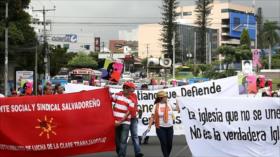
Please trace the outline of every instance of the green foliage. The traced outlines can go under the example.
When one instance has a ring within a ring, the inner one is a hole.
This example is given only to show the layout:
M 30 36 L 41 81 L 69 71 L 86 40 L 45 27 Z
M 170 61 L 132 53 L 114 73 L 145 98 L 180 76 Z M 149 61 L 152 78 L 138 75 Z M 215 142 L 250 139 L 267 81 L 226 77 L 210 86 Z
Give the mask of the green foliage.
M 242 60 L 251 60 L 252 58 L 252 56 L 251 49 L 246 46 L 248 45 L 242 45 L 236 48 L 236 50 L 235 61 L 239 63 L 241 63 Z
M 242 33 L 241 34 L 240 41 L 240 45 L 246 45 L 249 49 L 251 45 L 251 42 L 248 30 L 247 29 L 243 29 Z
M 236 52 L 234 48 L 230 46 L 222 46 L 218 48 L 217 51 L 224 56 L 223 64 L 224 62 L 226 65 L 226 70 L 228 70 L 229 64 L 233 63 L 234 62 L 236 58 L 235 59 Z
M 141 63 L 145 68 L 147 65 L 147 58 L 143 58 L 145 59 L 142 59 Z
M 162 20 L 160 23 L 160 24 L 162 27 L 161 38 L 160 40 L 162 41 L 163 53 L 168 55 L 168 57 L 172 59 L 173 57 L 173 47 L 172 42 L 173 36 L 173 32 L 175 32 L 175 48 L 176 54 L 180 54 L 179 47 L 178 37 L 177 26 L 175 22 L 176 18 L 176 8 L 178 7 L 178 3 L 177 0 L 162 0 L 162 8 L 161 6 L 162 14 Z
M 31 19 L 30 15 L 23 10 L 29 6 L 30 0 L 9 0 L 9 16 L 8 20 L 9 52 L 9 62 L 13 62 L 17 63 L 17 67 L 21 69 L 28 69 L 33 70 L 34 68 L 35 52 L 35 48 L 37 41 L 34 30 L 30 25 Z M 5 58 L 4 57 L 4 49 L 5 35 L 4 30 L 6 25 L 5 14 L 5 3 L 1 0 L 0 7 L 0 58 Z M 39 63 L 43 62 L 39 59 L 41 59 L 41 55 L 40 48 L 38 48 Z M 4 60 L 2 59 L 0 61 L 0 68 L 3 68 Z M 39 64 L 38 68 L 40 73 L 43 65 Z
M 94 60 L 97 62 L 98 62 L 98 52 L 90 52 L 89 56 Z
M 72 67 L 73 68 L 91 68 L 96 69 L 98 65 L 98 64 L 95 60 L 84 53 L 82 52 L 79 53 L 79 54 L 74 57 L 68 62 L 68 66 Z
M 274 69 L 280 69 L 280 53 L 277 54 L 272 56 L 271 63 L 271 68 Z M 263 65 L 262 69 L 263 68 L 264 69 L 268 69 L 268 56 L 264 58 L 262 58 L 261 62 Z
M 190 66 L 191 70 L 193 75 L 196 77 L 198 76 L 200 72 L 199 65 L 197 64 L 193 64 L 191 65 Z
M 262 49 L 264 48 L 263 43 L 263 21 L 262 8 L 258 8 L 257 15 L 256 14 L 257 26 L 257 42 L 258 48 Z
M 67 50 L 65 48 L 61 48 L 61 46 L 57 46 L 53 49 L 51 49 L 50 58 L 50 72 L 51 76 L 53 76 L 57 74 L 60 70 L 62 67 L 66 67 L 69 60 L 71 56 L 70 57 L 67 53 Z
M 264 23 L 263 34 L 264 47 L 267 48 L 269 47 L 269 45 L 273 46 L 278 43 L 280 42 L 280 38 L 278 32 L 277 34 L 277 30 L 280 30 L 280 28 L 277 24 L 277 21 L 267 21 Z
M 198 37 L 199 43 L 200 43 L 198 48 L 197 55 L 197 60 L 201 62 L 202 63 L 204 63 L 206 59 L 206 48 L 205 44 L 206 38 L 207 26 L 211 23 L 211 19 L 209 17 L 210 14 L 213 6 L 212 7 L 213 0 L 197 0 L 196 3 L 196 7 L 195 11 L 197 16 L 196 19 L 195 24 L 197 24 L 199 28 Z

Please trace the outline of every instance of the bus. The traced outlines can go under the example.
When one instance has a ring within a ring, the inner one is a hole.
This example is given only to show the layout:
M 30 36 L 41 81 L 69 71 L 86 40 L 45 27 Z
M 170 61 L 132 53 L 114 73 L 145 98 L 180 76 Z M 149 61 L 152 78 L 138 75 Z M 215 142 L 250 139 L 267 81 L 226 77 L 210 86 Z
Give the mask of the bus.
M 91 69 L 89 68 L 78 68 L 70 71 L 68 77 L 68 82 L 76 84 L 92 85 L 93 86 L 99 85 L 100 80 L 101 76 L 102 73 L 100 71 Z

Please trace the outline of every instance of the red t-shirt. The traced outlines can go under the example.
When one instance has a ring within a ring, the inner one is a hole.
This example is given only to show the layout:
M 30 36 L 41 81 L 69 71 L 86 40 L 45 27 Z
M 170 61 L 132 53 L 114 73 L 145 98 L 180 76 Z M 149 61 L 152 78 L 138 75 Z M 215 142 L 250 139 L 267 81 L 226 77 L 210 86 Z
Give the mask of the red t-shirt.
M 113 95 L 112 96 L 112 101 L 114 106 L 113 109 L 113 114 L 115 118 L 115 120 L 120 121 L 122 121 L 125 115 L 129 110 L 130 114 L 134 109 L 134 103 L 131 99 L 124 96 L 122 92 L 120 92 Z M 122 124 L 130 124 L 131 114 L 122 122 Z

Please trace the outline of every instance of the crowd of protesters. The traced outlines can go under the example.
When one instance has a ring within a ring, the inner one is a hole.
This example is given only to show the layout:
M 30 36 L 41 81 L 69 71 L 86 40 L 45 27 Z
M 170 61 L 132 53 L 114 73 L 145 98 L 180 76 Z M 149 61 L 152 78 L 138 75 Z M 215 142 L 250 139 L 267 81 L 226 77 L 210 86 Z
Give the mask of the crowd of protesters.
M 37 95 L 46 95 L 63 94 L 64 92 L 64 87 L 59 83 L 54 85 L 54 86 L 49 82 L 48 82 L 43 86 L 40 84 L 38 84 Z M 24 86 L 17 88 L 19 89 L 11 88 L 10 90 L 11 94 L 10 97 L 23 96 L 27 96 L 36 95 L 35 90 L 34 92 L 33 84 L 31 82 L 27 82 L 22 85 Z
M 141 151 L 141 143 L 148 144 L 149 136 L 145 136 L 142 140 L 142 136 L 138 136 L 138 118 L 141 118 L 142 113 L 138 109 L 138 103 L 137 96 L 134 92 L 136 88 L 135 84 L 128 81 L 123 84 L 121 91 L 112 95 L 112 101 L 113 113 L 115 120 L 115 136 L 116 152 L 119 157 L 125 157 L 126 153 L 128 138 L 130 133 L 135 154 L 135 157 L 141 157 L 145 155 Z M 176 108 L 172 108 L 167 99 L 167 92 L 160 90 L 156 95 L 156 100 L 155 100 L 147 131 L 151 129 L 152 125 L 155 125 L 156 129 L 156 134 L 160 142 L 162 153 L 164 157 L 169 157 L 172 149 L 174 131 L 173 129 L 174 111 L 180 111 L 177 103 Z M 44 85 L 38 85 L 38 95 L 45 95 L 64 94 L 64 87 L 60 84 L 56 84 L 53 86 L 49 81 Z M 277 90 L 272 91 L 272 84 L 267 81 L 264 84 L 258 80 L 257 81 L 258 92 L 257 95 L 265 96 L 278 97 L 280 96 L 280 84 L 277 85 Z M 32 92 L 32 83 L 26 82 L 23 86 L 16 90 L 14 89 L 11 90 L 11 96 L 25 96 L 34 95 L 34 92 Z M 157 81 L 155 79 L 151 79 L 149 85 L 157 85 Z M 148 90 L 148 84 L 142 84 L 141 90 Z M 172 81 L 172 85 L 176 87 L 177 82 Z M 167 85 L 164 82 L 163 85 Z

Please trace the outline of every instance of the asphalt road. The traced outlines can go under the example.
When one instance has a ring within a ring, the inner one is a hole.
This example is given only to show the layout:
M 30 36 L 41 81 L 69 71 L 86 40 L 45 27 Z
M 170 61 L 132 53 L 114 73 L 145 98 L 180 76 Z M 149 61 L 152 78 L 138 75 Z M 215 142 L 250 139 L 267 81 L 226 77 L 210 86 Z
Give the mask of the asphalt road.
M 192 156 L 188 146 L 187 147 L 186 141 L 184 136 L 174 136 L 173 142 L 173 146 L 172 150 L 171 155 L 170 157 L 190 157 Z M 149 144 L 145 145 L 141 145 L 142 153 L 143 153 L 145 157 L 160 157 L 164 156 L 162 155 L 159 141 L 157 137 L 150 137 Z M 117 157 L 116 153 L 114 152 L 104 152 L 106 153 L 87 154 L 83 155 L 73 156 L 74 157 Z M 130 139 L 128 144 L 127 151 L 127 157 L 134 157 L 134 153 L 133 146 L 131 142 L 131 140 Z

